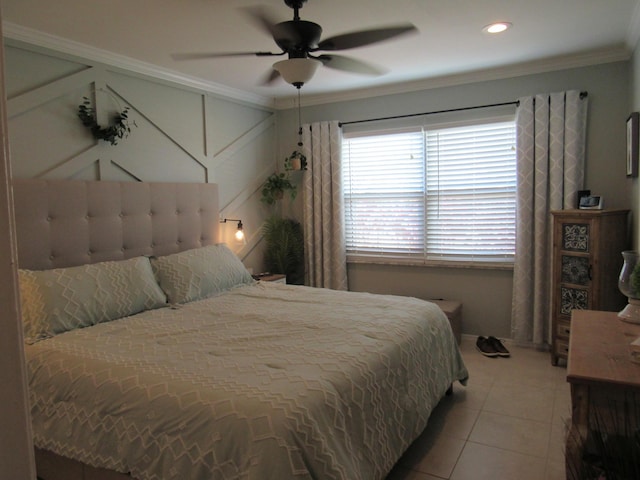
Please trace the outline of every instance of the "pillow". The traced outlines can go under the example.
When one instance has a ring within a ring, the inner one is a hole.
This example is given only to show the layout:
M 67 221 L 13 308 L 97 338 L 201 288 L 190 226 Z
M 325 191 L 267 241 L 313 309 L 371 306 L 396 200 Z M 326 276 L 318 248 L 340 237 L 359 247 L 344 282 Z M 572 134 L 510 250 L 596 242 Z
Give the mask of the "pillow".
M 166 294 L 170 303 L 183 303 L 201 299 L 232 288 L 236 286 L 254 283 L 253 279 L 238 257 L 224 244 L 216 244 L 160 257 L 152 257 L 151 262 L 156 278 L 162 289 Z
M 166 297 L 156 282 L 148 257 L 137 257 L 128 260 L 103 262 L 67 268 L 61 268 L 43 271 L 19 270 L 19 278 L 22 312 L 26 342 L 31 343 L 70 330 L 112 320 L 166 305 Z

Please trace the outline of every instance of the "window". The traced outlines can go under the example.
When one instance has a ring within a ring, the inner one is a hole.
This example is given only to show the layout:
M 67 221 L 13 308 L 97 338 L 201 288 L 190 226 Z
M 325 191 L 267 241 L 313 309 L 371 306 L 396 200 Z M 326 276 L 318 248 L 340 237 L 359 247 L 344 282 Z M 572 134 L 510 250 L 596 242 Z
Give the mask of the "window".
M 419 128 L 378 133 L 346 133 L 343 142 L 343 182 L 347 251 L 350 259 L 375 257 L 421 263 L 430 261 L 513 262 L 515 247 L 515 212 L 516 190 L 515 123 L 512 120 L 444 128 Z

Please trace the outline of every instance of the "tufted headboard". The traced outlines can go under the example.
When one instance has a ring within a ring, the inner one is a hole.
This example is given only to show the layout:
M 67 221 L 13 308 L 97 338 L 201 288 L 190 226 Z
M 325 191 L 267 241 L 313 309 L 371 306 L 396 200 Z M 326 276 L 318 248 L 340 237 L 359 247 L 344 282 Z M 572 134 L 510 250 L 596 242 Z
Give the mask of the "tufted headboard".
M 217 184 L 120 182 L 100 181 L 16 179 L 12 181 L 14 197 L 19 268 L 40 270 L 113 260 L 120 260 L 142 255 L 164 255 L 215 243 L 218 239 L 219 217 Z

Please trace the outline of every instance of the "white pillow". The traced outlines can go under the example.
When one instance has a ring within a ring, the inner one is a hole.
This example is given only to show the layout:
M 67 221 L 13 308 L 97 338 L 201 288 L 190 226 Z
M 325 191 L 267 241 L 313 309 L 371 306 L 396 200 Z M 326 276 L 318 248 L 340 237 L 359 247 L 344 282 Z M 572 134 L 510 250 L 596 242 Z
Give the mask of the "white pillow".
M 158 282 L 165 293 L 170 303 L 183 303 L 201 299 L 232 288 L 236 286 L 255 283 L 253 278 L 236 255 L 224 244 L 216 244 L 165 256 L 151 258 L 151 263 Z
M 166 297 L 156 282 L 148 257 L 137 257 L 128 260 L 104 262 L 73 267 L 39 271 L 19 269 L 19 277 L 22 313 L 26 342 L 31 343 L 70 330 L 112 320 L 166 305 Z

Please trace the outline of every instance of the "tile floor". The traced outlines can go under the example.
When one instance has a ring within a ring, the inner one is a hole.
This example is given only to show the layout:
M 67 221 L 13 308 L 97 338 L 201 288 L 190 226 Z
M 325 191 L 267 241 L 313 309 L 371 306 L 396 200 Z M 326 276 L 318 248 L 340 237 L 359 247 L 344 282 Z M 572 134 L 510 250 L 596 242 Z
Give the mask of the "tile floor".
M 461 350 L 470 375 L 468 385 L 464 387 L 457 383 L 452 396 L 444 398 L 435 410 L 425 430 L 399 461 L 386 480 L 505 480 L 509 479 L 528 480 L 564 480 L 564 437 L 565 425 L 570 415 L 570 391 L 566 379 L 566 367 L 552 367 L 548 353 L 525 348 L 519 348 L 505 342 L 511 353 L 511 358 L 486 358 L 475 349 L 475 337 L 465 336 L 462 341 Z

